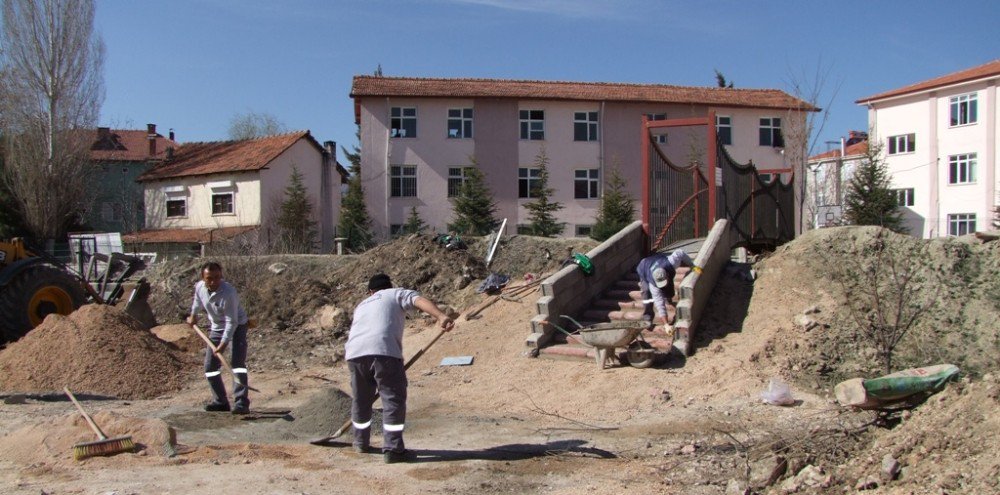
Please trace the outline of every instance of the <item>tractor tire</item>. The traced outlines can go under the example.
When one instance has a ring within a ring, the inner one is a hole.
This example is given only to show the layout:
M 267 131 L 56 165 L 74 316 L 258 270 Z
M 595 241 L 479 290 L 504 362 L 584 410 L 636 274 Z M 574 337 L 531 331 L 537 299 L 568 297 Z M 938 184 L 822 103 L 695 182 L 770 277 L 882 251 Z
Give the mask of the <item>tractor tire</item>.
M 24 270 L 0 290 L 0 325 L 6 342 L 13 342 L 41 323 L 48 314 L 56 313 L 66 315 L 78 308 L 85 302 L 86 296 L 80 284 L 75 278 L 59 269 L 48 265 L 37 265 Z

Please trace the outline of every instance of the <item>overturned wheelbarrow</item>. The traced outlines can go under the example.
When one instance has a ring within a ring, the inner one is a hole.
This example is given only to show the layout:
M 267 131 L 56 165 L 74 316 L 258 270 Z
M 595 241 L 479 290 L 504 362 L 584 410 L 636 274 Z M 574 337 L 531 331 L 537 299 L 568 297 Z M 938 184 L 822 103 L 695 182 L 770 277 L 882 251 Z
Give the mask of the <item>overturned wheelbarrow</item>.
M 653 365 L 655 360 L 655 351 L 652 346 L 643 340 L 641 334 L 652 327 L 652 323 L 644 320 L 637 321 L 616 321 L 605 323 L 600 323 L 580 328 L 578 332 L 580 339 L 586 344 L 595 348 L 595 358 L 599 369 L 605 369 L 606 362 L 609 356 L 615 356 L 615 348 L 626 348 L 625 357 L 629 365 L 636 368 L 647 368 Z

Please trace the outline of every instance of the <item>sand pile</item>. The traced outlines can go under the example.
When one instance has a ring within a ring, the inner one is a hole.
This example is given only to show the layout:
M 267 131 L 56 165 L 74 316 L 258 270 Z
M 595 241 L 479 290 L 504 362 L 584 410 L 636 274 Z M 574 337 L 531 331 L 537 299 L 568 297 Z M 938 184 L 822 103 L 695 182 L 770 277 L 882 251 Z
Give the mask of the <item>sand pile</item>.
M 204 351 L 205 347 L 205 343 L 194 333 L 189 325 L 185 324 L 158 325 L 150 330 L 156 337 L 163 341 L 174 345 L 181 351 L 187 354 Z
M 115 308 L 104 305 L 86 305 L 68 316 L 51 315 L 39 326 L 0 353 L 0 389 L 7 391 L 57 391 L 67 386 L 76 393 L 91 393 L 129 399 L 145 399 L 180 390 L 185 381 L 195 375 L 170 346 L 139 326 L 134 319 Z
M 49 419 L 14 431 L 0 438 L 0 459 L 21 465 L 62 461 L 73 463 L 73 446 L 80 443 L 94 441 L 98 439 L 80 415 L 76 413 Z M 92 415 L 94 420 L 109 437 L 131 436 L 137 447 L 136 453 L 145 451 L 152 455 L 173 455 L 176 442 L 174 430 L 161 420 L 128 417 L 109 411 L 102 411 Z M 118 460 L 123 457 L 131 457 L 135 454 L 120 454 L 110 459 Z M 72 404 L 67 401 L 66 408 L 73 411 Z

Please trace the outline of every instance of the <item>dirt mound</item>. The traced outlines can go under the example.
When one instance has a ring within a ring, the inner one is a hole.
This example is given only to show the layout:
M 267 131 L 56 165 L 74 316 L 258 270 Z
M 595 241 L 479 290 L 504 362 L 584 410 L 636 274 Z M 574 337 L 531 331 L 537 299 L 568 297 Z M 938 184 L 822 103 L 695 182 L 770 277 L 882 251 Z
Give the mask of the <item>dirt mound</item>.
M 742 328 L 760 337 L 753 361 L 774 366 L 789 378 L 812 388 L 827 388 L 846 378 L 879 376 L 884 373 L 873 341 L 862 334 L 848 304 L 848 297 L 865 307 L 862 293 L 847 293 L 836 277 L 847 268 L 886 269 L 872 264 L 871 250 L 880 243 L 901 256 L 901 267 L 922 274 L 926 282 L 913 286 L 915 298 L 926 297 L 937 301 L 930 311 L 923 314 L 897 347 L 893 357 L 894 370 L 943 363 L 957 364 L 965 375 L 979 376 L 999 368 L 995 357 L 1000 341 L 1000 329 L 994 323 L 1000 319 L 1000 243 L 978 244 L 955 238 L 927 240 L 896 234 L 874 227 L 842 227 L 811 231 L 784 246 L 755 266 L 757 277 L 749 310 Z M 808 330 L 801 324 L 804 316 L 816 323 Z
M 96 441 L 97 437 L 78 413 L 49 419 L 19 429 L 0 437 L 0 459 L 20 465 L 57 462 L 73 463 L 73 446 L 80 443 Z M 109 437 L 131 436 L 137 448 L 136 453 L 145 451 L 150 454 L 172 456 L 176 445 L 176 437 L 173 429 L 161 420 L 130 417 L 121 415 L 110 411 L 102 411 L 92 415 L 94 420 Z M 135 454 L 120 454 L 110 458 L 120 462 L 121 458 L 131 457 Z M 67 408 L 72 409 L 72 405 L 67 402 Z
M 163 341 L 173 345 L 182 352 L 189 354 L 199 351 L 202 351 L 205 347 L 205 343 L 194 333 L 189 325 L 185 324 L 173 324 L 169 325 L 163 325 L 155 327 L 150 330 L 156 337 Z
M 225 278 L 236 287 L 247 311 L 260 325 L 249 333 L 250 349 L 248 360 L 256 370 L 298 368 L 311 360 L 332 366 L 341 355 L 354 306 L 367 295 L 366 284 L 372 274 L 381 271 L 389 274 L 396 285 L 414 289 L 439 303 L 460 311 L 478 302 L 482 296 L 475 289 L 491 271 L 506 275 L 515 283 L 526 273 L 545 274 L 558 270 L 570 252 L 585 252 L 598 244 L 590 238 L 554 239 L 520 235 L 501 238 L 490 268 L 484 262 L 490 247 L 487 237 L 462 238 L 468 248 L 464 250 L 450 250 L 435 242 L 433 235 L 412 235 L 393 240 L 359 255 L 287 255 L 283 256 L 219 255 L 211 258 L 223 264 Z M 159 322 L 165 324 L 180 323 L 189 310 L 192 290 L 204 259 L 159 262 L 145 274 L 154 288 L 149 299 Z
M 995 449 L 995 440 L 1000 434 L 1000 379 L 990 373 L 981 382 L 952 384 L 912 412 L 904 414 L 902 423 L 890 430 L 879 430 L 867 455 L 856 457 L 840 475 L 847 486 L 870 476 L 895 493 L 1000 493 L 1000 460 Z M 901 464 L 902 470 L 898 480 L 887 482 L 879 479 L 883 458 L 890 455 Z
M 169 392 L 180 390 L 189 375 L 183 371 L 184 363 L 170 346 L 139 326 L 134 319 L 115 308 L 104 305 L 87 305 L 67 316 L 51 315 L 41 324 L 21 339 L 0 352 L 0 388 L 9 391 L 45 391 L 60 390 L 65 386 L 78 393 L 86 392 L 129 399 L 153 398 Z

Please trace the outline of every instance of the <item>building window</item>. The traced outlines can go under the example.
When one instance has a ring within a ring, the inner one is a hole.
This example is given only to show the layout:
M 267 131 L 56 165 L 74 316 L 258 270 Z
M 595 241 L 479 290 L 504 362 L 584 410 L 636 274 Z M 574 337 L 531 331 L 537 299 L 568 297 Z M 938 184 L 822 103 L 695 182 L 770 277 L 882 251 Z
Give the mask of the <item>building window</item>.
M 579 169 L 575 170 L 574 187 L 574 195 L 575 199 L 596 199 L 599 195 L 599 169 Z
M 471 167 L 448 167 L 448 189 L 447 194 L 449 198 L 459 196 L 462 187 L 468 177 Z
M 180 199 L 168 199 L 166 203 L 166 216 L 169 218 L 186 217 L 186 199 L 182 198 Z
M 536 198 L 540 196 L 538 189 L 540 185 L 540 169 L 536 168 L 518 168 L 518 198 Z
M 458 109 L 448 109 L 448 138 L 473 138 L 473 108 L 460 108 Z
M 906 153 L 911 153 L 915 151 L 915 134 L 911 133 L 911 134 L 892 136 L 888 137 L 888 154 L 891 155 Z
M 390 167 L 390 197 L 417 197 L 417 187 L 416 166 L 406 166 L 394 165 Z
M 598 112 L 574 112 L 574 141 L 598 141 Z
M 781 130 L 781 118 L 759 118 L 759 146 L 783 147 L 784 145 Z
M 897 202 L 898 206 L 914 206 L 914 188 L 905 188 L 903 189 L 896 189 L 895 191 L 897 198 Z
M 950 126 L 957 126 L 976 123 L 978 121 L 977 114 L 977 93 L 970 93 L 972 94 L 961 95 L 950 98 Z
M 211 195 L 212 207 L 212 215 L 225 214 L 230 214 L 234 213 L 233 202 L 234 200 L 233 193 L 230 192 L 226 193 L 215 193 Z
M 952 236 L 958 236 L 973 233 L 976 231 L 976 214 L 972 213 L 965 213 L 961 214 L 948 214 L 948 234 Z
M 544 110 L 520 110 L 519 114 L 520 122 L 520 139 L 525 140 L 544 140 Z
M 976 167 L 977 153 L 966 154 L 954 155 L 949 156 L 949 184 L 969 184 L 976 182 Z
M 667 133 L 659 129 L 653 132 L 658 132 L 653 137 L 654 141 L 660 144 L 667 144 L 668 140 Z M 647 120 L 652 121 L 659 121 L 666 120 L 666 113 L 648 113 L 644 114 Z
M 593 227 L 592 225 L 575 225 L 575 237 L 588 237 L 591 235 Z
M 102 202 L 101 207 L 101 215 L 102 221 L 109 222 L 118 222 L 122 220 L 122 206 L 120 203 L 110 202 Z
M 401 236 L 404 232 L 404 224 L 390 224 L 389 232 L 390 238 L 396 238 Z
M 716 118 L 717 138 L 720 143 L 724 145 L 732 145 L 732 120 L 731 116 L 725 116 L 717 115 Z
M 390 136 L 396 138 L 417 138 L 417 116 L 415 107 L 392 107 L 390 113 Z

